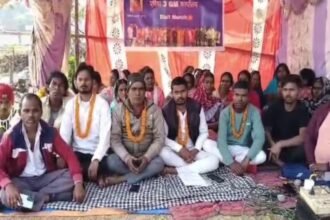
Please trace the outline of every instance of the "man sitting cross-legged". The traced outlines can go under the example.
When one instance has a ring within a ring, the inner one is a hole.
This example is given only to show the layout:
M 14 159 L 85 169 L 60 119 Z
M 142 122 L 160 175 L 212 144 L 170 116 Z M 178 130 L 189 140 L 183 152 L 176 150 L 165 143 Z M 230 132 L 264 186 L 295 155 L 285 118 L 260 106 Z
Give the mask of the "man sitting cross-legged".
M 299 76 L 291 74 L 285 77 L 281 82 L 281 92 L 283 99 L 276 102 L 269 106 L 264 115 L 264 123 L 266 130 L 266 134 L 270 147 L 270 158 L 272 161 L 280 166 L 290 163 L 305 163 L 304 141 L 306 128 L 309 120 L 309 114 L 307 109 L 303 103 L 298 100 L 301 86 L 301 80 Z
M 226 108 L 221 113 L 219 123 L 220 127 L 218 137 L 218 150 L 214 151 L 205 146 L 206 152 L 213 152 L 213 154 L 219 157 L 220 161 L 231 168 L 232 172 L 238 175 L 241 175 L 245 173 L 249 164 L 256 165 L 265 162 L 266 158 L 266 154 L 261 150 L 265 140 L 265 133 L 260 114 L 258 109 L 251 104 L 249 104 L 248 95 L 249 97 L 249 83 L 244 81 L 239 81 L 234 85 L 233 94 L 233 103 Z
M 60 130 L 60 133 L 63 138 L 68 144 L 72 144 L 73 149 L 78 158 L 83 169 L 83 173 L 86 180 L 94 181 L 98 181 L 100 187 L 104 187 L 104 176 L 108 174 L 108 168 L 105 160 L 107 151 L 110 146 L 110 141 L 111 121 L 110 108 L 107 102 L 100 96 L 94 93 L 93 92 L 93 87 L 94 69 L 90 66 L 82 63 L 76 72 L 75 79 L 75 85 L 79 93 L 70 100 L 67 104 L 64 112 Z
M 2 203 L 8 207 L 15 208 L 19 208 L 22 204 L 22 199 L 20 194 L 24 194 L 28 196 L 32 196 L 35 202 L 32 210 L 36 211 L 40 210 L 43 204 L 47 202 L 60 201 L 71 201 L 73 195 L 73 199 L 78 202 L 82 202 L 85 195 L 81 170 L 79 162 L 71 149 L 62 139 L 55 128 L 48 126 L 47 123 L 41 120 L 42 110 L 42 104 L 38 96 L 32 94 L 28 94 L 22 98 L 20 109 L 21 121 L 5 133 L 0 145 L 0 175 L 1 197 Z M 55 153 L 63 158 L 68 165 L 70 172 L 66 169 L 56 170 L 56 158 Z
M 203 146 L 208 144 L 209 148 L 213 147 L 216 151 L 217 147 L 216 142 L 208 139 L 208 128 L 203 109 L 199 103 L 188 97 L 188 87 L 185 79 L 181 77 L 174 78 L 171 86 L 172 92 L 172 100 L 164 107 L 163 112 L 167 137 L 165 141 L 165 145 L 160 154 L 165 163 L 168 167 L 164 170 L 164 174 L 176 174 L 177 172 L 184 171 L 199 173 L 204 173 L 212 171 L 218 168 L 219 160 L 217 157 L 202 150 Z
M 161 110 L 152 102 L 146 100 L 145 96 L 146 86 L 144 81 L 140 74 L 136 73 L 129 76 L 128 83 L 128 99 L 122 103 L 119 104 L 113 113 L 112 118 L 111 147 L 115 153 L 109 156 L 107 163 L 111 171 L 122 176 L 107 177 L 107 185 L 117 184 L 126 181 L 130 184 L 136 183 L 142 180 L 156 175 L 163 171 L 164 165 L 163 160 L 159 157 L 159 153 L 164 144 L 165 136 L 164 125 L 164 121 Z

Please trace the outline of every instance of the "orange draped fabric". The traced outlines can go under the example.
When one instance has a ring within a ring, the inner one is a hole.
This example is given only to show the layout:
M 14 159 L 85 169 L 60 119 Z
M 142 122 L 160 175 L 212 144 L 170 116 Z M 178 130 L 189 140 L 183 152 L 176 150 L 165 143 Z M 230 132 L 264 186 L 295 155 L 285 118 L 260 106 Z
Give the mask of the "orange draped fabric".
M 107 14 L 106 16 L 107 0 L 88 0 L 86 8 L 86 35 L 87 53 L 87 57 L 86 59 L 89 64 L 93 65 L 96 70 L 100 73 L 103 82 L 109 82 L 109 78 L 111 69 L 111 65 L 109 55 L 107 40 Z
M 156 81 L 159 86 L 163 85 L 162 84 L 160 73 L 160 63 L 157 52 L 143 52 L 139 51 L 137 52 L 129 51 L 125 53 L 127 57 L 128 69 L 132 72 L 136 72 L 140 70 L 143 67 L 147 65 L 149 66 L 154 70 L 155 74 Z
M 248 69 L 251 59 L 253 23 L 253 0 L 225 0 L 224 36 L 225 42 L 225 51 L 216 52 L 215 71 L 216 86 L 218 86 L 220 76 L 223 72 L 228 71 L 234 75 L 234 79 L 237 79 L 237 73 L 243 69 Z M 108 27 L 112 24 L 106 24 L 106 15 L 101 13 L 99 9 L 105 7 L 105 0 L 95 1 L 89 0 L 86 21 L 86 33 L 89 33 L 87 38 L 88 56 L 88 62 L 95 66 L 99 70 L 101 70 L 102 77 L 110 70 L 110 66 L 106 32 L 106 26 Z M 281 13 L 278 0 L 269 0 L 268 14 L 265 26 L 263 46 L 260 63 L 260 70 L 262 77 L 262 83 L 265 88 L 272 78 L 275 65 L 275 56 L 279 45 Z M 160 61 L 157 52 L 135 52 L 129 51 L 126 52 L 128 68 L 133 72 L 138 70 L 147 64 L 155 70 L 157 83 L 161 86 L 160 65 Z M 173 51 L 168 53 L 168 61 L 172 77 L 182 75 L 184 68 L 188 65 L 199 67 L 199 57 L 198 52 L 193 52 L 183 51 L 181 52 Z M 98 36 L 96 38 L 90 37 L 92 35 Z
M 268 8 L 268 13 L 271 14 L 266 23 L 265 28 L 264 42 L 263 46 L 263 50 L 261 58 L 260 67 L 259 71 L 260 71 L 262 78 L 262 85 L 264 89 L 268 86 L 269 82 L 273 79 L 273 73 L 276 67 L 276 58 L 275 58 L 278 48 L 279 48 L 281 32 L 280 33 L 281 27 L 281 20 L 280 1 L 272 1 L 273 3 L 271 7 L 272 8 Z
M 174 52 L 174 51 L 168 53 L 169 64 L 172 77 L 173 78 L 177 76 L 182 76 L 183 74 L 184 69 L 189 65 L 193 66 L 197 68 L 198 66 L 198 52 Z

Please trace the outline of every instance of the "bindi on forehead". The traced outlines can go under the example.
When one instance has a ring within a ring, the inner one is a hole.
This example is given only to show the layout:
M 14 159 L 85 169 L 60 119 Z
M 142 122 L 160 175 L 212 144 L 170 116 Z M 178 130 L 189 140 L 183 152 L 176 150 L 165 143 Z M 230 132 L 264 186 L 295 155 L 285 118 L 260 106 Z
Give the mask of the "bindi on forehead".
M 6 94 L 1 94 L 0 97 L 1 100 L 5 101 L 9 100 L 9 96 Z

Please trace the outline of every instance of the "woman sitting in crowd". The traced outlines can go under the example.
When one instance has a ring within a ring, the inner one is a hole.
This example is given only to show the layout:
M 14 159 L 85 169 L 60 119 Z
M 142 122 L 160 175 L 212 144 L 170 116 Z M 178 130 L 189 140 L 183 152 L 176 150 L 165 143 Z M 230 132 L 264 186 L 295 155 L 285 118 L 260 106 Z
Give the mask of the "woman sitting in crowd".
M 195 69 L 193 66 L 188 65 L 184 70 L 183 73 L 184 74 L 188 73 L 193 74 L 193 73 Z
M 229 72 L 225 72 L 221 75 L 220 80 L 220 84 L 217 91 L 214 91 L 214 96 L 218 97 L 221 101 L 224 106 L 224 107 L 230 104 L 230 102 L 228 99 L 229 94 L 231 93 L 231 89 L 234 83 L 233 77 L 231 73 Z
M 290 71 L 288 67 L 285 63 L 280 63 L 276 68 L 274 72 L 273 80 L 272 80 L 264 91 L 264 95 L 268 96 L 267 97 L 267 101 L 270 102 L 271 102 L 278 98 L 279 94 L 280 94 L 279 89 L 279 82 L 288 75 L 290 74 Z
M 143 76 L 146 84 L 147 89 L 146 94 L 147 99 L 153 101 L 158 107 L 162 108 L 164 105 L 165 101 L 165 97 L 163 92 L 162 89 L 157 86 L 155 80 L 154 71 L 150 67 L 146 66 L 140 70 L 140 72 Z
M 266 100 L 263 93 L 261 82 L 261 76 L 259 71 L 252 71 L 251 76 L 251 89 L 257 93 L 258 94 L 262 110 L 266 104 Z
M 124 69 L 122 72 L 125 77 L 126 81 L 128 78 L 131 73 L 128 69 Z
M 194 88 L 195 83 L 195 79 L 193 75 L 194 74 L 189 73 L 185 73 L 183 76 L 183 77 L 187 83 L 188 87 L 188 97 L 192 98 L 196 90 L 195 86 Z
M 111 103 L 110 108 L 112 113 L 120 102 L 121 103 L 125 101 L 127 97 L 127 80 L 125 79 L 121 79 L 117 81 L 114 88 L 114 94 L 115 98 Z
M 97 94 L 98 94 L 105 89 L 105 87 L 103 83 L 99 72 L 95 71 L 94 73 L 93 86 L 93 91 Z
M 205 115 L 209 130 L 209 138 L 213 140 L 216 140 L 217 136 L 218 126 L 219 117 L 221 109 L 222 111 L 223 106 L 221 102 L 217 97 L 213 96 L 214 86 L 214 75 L 209 71 L 204 73 L 200 79 L 200 81 L 193 98 L 202 105 L 203 109 L 204 109 Z
M 203 73 L 203 71 L 201 69 L 197 68 L 196 68 L 193 73 L 193 74 L 195 78 L 195 87 L 199 86 L 198 85 L 198 83 Z
M 113 69 L 111 72 L 110 81 L 110 85 L 109 87 L 102 90 L 100 94 L 109 104 L 111 103 L 114 97 L 114 91 L 113 91 L 116 81 L 120 78 L 119 75 L 119 71 L 117 69 Z
M 302 80 L 302 87 L 300 91 L 299 98 L 301 100 L 308 99 L 312 99 L 312 87 L 315 80 L 315 73 L 312 69 L 306 68 L 305 68 L 301 70 L 299 74 Z
M 312 89 L 312 98 L 310 99 L 307 98 L 303 100 L 309 112 L 311 116 L 317 108 L 323 104 L 324 104 L 330 101 L 330 95 L 328 94 L 326 94 L 324 83 L 324 81 L 322 77 L 318 77 L 320 78 L 316 78 L 313 84 Z

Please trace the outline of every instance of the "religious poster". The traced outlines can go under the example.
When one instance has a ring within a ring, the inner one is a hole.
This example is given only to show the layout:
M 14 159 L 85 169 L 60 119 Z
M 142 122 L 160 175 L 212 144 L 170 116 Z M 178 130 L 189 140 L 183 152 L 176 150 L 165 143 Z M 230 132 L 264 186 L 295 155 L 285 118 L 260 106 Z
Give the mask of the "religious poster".
M 124 0 L 125 19 L 124 17 L 125 46 L 134 48 L 167 47 L 189 47 L 193 48 L 204 47 L 214 47 L 223 48 L 223 24 L 224 20 L 223 5 L 223 0 Z

